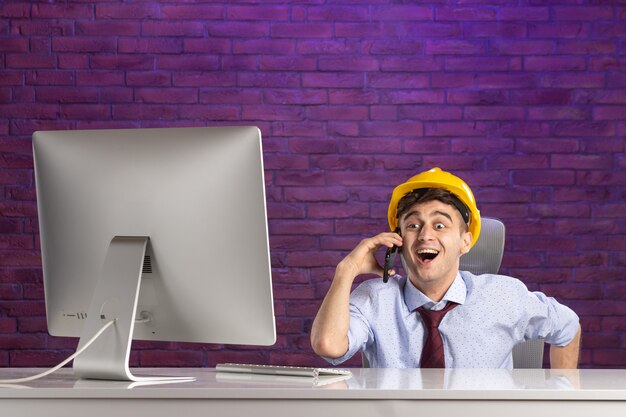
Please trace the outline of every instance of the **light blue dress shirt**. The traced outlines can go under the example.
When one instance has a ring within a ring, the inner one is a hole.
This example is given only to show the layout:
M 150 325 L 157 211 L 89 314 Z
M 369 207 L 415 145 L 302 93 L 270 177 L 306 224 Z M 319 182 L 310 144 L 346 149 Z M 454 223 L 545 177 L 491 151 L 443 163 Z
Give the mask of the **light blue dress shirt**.
M 570 343 L 578 332 L 579 317 L 572 310 L 540 292 L 530 292 L 520 280 L 505 276 L 488 274 L 477 276 L 465 271 L 460 271 L 440 303 L 435 303 L 422 293 L 406 277 L 394 276 L 386 284 L 380 279 L 367 280 L 352 292 L 350 299 L 349 347 L 346 354 L 336 359 L 325 358 L 332 364 L 339 364 L 361 351 L 371 367 L 388 368 L 419 368 L 422 349 L 426 338 L 426 332 L 422 321 L 415 309 L 422 306 L 436 310 L 443 309 L 449 300 L 461 304 L 446 314 L 439 328 L 444 343 L 446 367 L 455 368 L 513 368 L 512 350 L 515 345 L 530 339 L 544 339 L 547 343 L 564 346 Z

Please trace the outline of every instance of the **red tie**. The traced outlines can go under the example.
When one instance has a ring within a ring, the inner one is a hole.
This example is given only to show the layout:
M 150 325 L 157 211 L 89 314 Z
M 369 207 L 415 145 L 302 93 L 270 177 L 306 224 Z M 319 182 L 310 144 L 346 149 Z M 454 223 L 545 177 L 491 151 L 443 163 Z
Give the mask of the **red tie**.
M 420 368 L 445 368 L 444 348 L 442 339 L 438 328 L 440 323 L 447 312 L 459 305 L 449 301 L 443 309 L 438 311 L 430 310 L 420 307 L 417 309 L 427 329 L 427 338 L 422 353 L 420 364 Z

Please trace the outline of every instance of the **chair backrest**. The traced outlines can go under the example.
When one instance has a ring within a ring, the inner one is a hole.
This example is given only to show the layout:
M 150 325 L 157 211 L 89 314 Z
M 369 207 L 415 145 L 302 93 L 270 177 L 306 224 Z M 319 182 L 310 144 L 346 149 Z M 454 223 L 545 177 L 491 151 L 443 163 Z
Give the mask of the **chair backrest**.
M 499 271 L 503 255 L 505 236 L 505 226 L 500 220 L 493 218 L 485 217 L 481 217 L 481 232 L 479 238 L 471 250 L 460 258 L 460 270 L 468 271 L 476 275 L 479 275 L 488 273 L 495 274 Z
M 497 274 L 499 270 L 503 256 L 505 236 L 505 226 L 500 220 L 493 218 L 485 217 L 481 217 L 481 233 L 478 240 L 469 252 L 460 258 L 460 270 L 465 270 L 477 275 L 488 273 Z M 514 368 L 542 368 L 543 363 L 544 345 L 543 340 L 530 340 L 513 347 L 513 358 Z

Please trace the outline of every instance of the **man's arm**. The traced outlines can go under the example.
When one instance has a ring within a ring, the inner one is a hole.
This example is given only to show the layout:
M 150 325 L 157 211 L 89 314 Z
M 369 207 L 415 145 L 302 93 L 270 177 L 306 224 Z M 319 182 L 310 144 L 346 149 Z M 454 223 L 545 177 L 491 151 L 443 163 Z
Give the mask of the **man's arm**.
M 574 369 L 578 367 L 581 333 L 581 329 L 579 325 L 578 332 L 572 341 L 568 345 L 561 347 L 554 345 L 550 345 L 550 366 L 554 369 Z
M 394 245 L 401 246 L 403 241 L 397 233 L 383 233 L 373 237 L 362 240 L 357 247 L 338 264 L 331 286 L 325 297 L 313 323 L 311 331 L 311 342 L 313 349 L 318 355 L 331 358 L 339 358 L 348 351 L 348 334 L 350 319 L 349 306 L 351 287 L 354 280 L 358 275 L 366 273 L 374 273 L 382 276 L 382 269 L 374 256 L 376 249 L 383 245 L 389 247 Z

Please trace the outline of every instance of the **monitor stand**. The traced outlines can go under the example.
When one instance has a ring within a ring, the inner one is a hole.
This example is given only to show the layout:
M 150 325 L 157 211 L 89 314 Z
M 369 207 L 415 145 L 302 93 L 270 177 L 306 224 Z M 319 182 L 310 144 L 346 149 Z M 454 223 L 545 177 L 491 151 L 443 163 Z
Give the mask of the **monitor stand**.
M 140 377 L 132 374 L 128 366 L 144 258 L 149 240 L 149 237 L 134 237 L 116 236 L 112 240 L 106 254 L 102 272 L 96 286 L 79 342 L 78 349 L 83 346 L 109 321 L 116 319 L 115 324 L 96 339 L 93 344 L 74 360 L 74 374 L 80 378 L 131 381 L 138 382 L 161 381 L 190 381 L 196 379 L 188 377 Z

